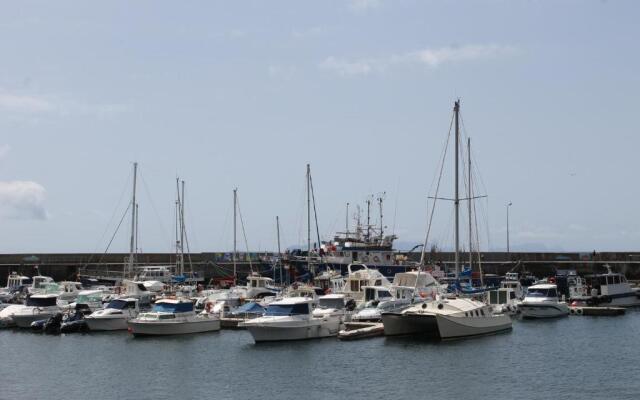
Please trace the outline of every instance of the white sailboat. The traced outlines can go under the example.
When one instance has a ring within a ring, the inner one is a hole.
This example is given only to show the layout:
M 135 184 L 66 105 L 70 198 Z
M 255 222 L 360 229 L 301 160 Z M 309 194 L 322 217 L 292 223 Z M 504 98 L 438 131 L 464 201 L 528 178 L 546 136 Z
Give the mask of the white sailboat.
M 382 318 L 385 335 L 419 335 L 430 338 L 449 339 L 464 338 L 495 333 L 510 330 L 512 326 L 511 318 L 507 314 L 496 313 L 491 306 L 475 300 L 464 298 L 449 298 L 439 295 L 437 300 L 422 302 L 399 312 L 392 312 L 382 313 Z M 457 100 L 454 105 L 455 125 L 455 196 L 454 200 L 455 220 L 455 257 L 456 279 L 460 275 L 459 217 L 459 167 L 459 114 L 460 104 Z M 424 247 L 423 250 L 423 258 L 421 264 L 424 264 Z M 465 200 L 470 201 L 472 196 Z

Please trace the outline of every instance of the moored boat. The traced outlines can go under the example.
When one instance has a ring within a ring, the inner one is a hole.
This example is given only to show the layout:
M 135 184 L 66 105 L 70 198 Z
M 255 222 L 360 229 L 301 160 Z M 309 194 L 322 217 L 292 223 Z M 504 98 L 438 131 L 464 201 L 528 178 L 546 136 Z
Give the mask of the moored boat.
M 172 335 L 198 333 L 216 331 L 220 330 L 220 319 L 216 316 L 205 313 L 196 314 L 193 303 L 189 300 L 175 299 L 162 299 L 155 303 L 152 311 L 140 314 L 134 319 L 127 321 L 128 329 L 134 336 L 151 335 Z

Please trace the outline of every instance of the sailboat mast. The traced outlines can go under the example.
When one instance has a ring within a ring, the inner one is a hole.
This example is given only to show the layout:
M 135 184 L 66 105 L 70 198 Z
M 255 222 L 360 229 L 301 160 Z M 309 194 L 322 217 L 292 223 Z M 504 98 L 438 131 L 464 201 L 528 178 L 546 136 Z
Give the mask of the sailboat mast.
M 280 231 L 279 220 L 279 216 L 276 216 L 277 239 L 278 251 L 278 257 L 279 269 L 280 281 L 281 285 L 283 283 L 282 268 L 282 262 L 281 258 L 282 254 L 281 252 Z
M 456 101 L 454 106 L 455 120 L 455 196 L 454 200 L 455 216 L 455 275 L 457 279 L 460 273 L 459 246 L 459 110 L 460 106 L 459 101 Z
M 180 248 L 181 252 L 180 263 L 180 269 L 179 274 L 182 275 L 184 274 L 184 243 L 185 235 L 184 212 L 184 198 L 185 182 L 183 179 L 181 182 L 180 219 L 180 240 L 181 244 Z
M 307 256 L 308 270 L 311 271 L 311 207 L 310 184 L 310 164 L 307 164 L 307 171 L 306 175 L 307 185 L 307 219 L 308 237 L 307 235 L 308 252 Z
M 128 274 L 130 277 L 133 271 L 133 266 L 135 261 L 136 245 L 135 241 L 136 233 L 136 195 L 137 173 L 137 169 L 138 163 L 134 161 L 133 168 L 133 181 L 132 200 L 131 207 L 132 211 L 131 218 L 131 227 L 130 250 L 128 268 Z
M 234 287 L 237 282 L 237 267 L 236 263 L 237 257 L 237 187 L 233 191 L 233 250 L 233 257 L 232 255 L 233 263 L 233 271 Z
M 369 199 L 366 201 L 367 205 L 367 235 L 366 237 L 368 241 L 370 238 L 370 232 L 371 228 L 370 219 L 370 206 L 371 202 Z
M 473 254 L 472 244 L 473 240 L 472 221 L 472 201 L 473 195 L 472 188 L 472 184 L 471 153 L 471 140 L 469 137 L 467 142 L 468 162 L 468 201 L 469 237 L 469 267 L 472 268 Z
M 383 228 L 384 230 L 383 221 L 383 200 L 382 196 L 378 198 L 380 215 L 380 240 L 382 240 L 383 236 Z
M 346 216 L 345 220 L 346 236 L 348 239 L 349 231 L 349 207 L 350 203 L 348 201 L 346 204 Z

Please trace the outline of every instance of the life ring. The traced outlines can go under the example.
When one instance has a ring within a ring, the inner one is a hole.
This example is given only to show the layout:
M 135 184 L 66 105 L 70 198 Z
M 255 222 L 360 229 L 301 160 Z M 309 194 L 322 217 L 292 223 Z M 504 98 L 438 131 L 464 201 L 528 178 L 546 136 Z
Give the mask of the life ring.
M 380 260 L 379 256 L 374 256 L 373 259 L 373 261 L 377 263 L 381 261 Z
M 550 277 L 548 280 L 549 283 L 554 284 L 556 283 L 556 278 L 554 277 Z

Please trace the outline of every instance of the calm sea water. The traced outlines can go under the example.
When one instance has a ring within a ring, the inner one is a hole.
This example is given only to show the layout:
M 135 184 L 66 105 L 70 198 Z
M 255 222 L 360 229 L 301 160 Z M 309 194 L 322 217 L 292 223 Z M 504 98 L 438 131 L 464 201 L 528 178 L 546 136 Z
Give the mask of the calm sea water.
M 516 321 L 512 332 L 488 337 L 452 342 L 436 343 L 404 338 L 376 338 L 352 342 L 341 342 L 336 339 L 255 345 L 247 331 L 232 331 L 177 337 L 155 338 L 134 338 L 124 332 L 50 336 L 15 330 L 0 331 L 0 399 L 195 399 L 241 399 L 264 398 L 305 400 L 309 399 L 447 399 L 636 399 L 640 397 L 640 311 L 629 311 L 622 317 L 573 317 L 544 321 Z

